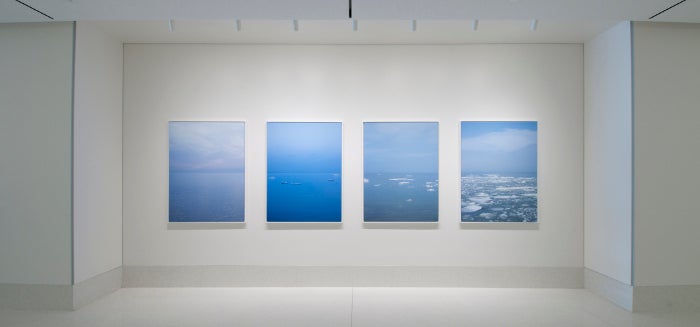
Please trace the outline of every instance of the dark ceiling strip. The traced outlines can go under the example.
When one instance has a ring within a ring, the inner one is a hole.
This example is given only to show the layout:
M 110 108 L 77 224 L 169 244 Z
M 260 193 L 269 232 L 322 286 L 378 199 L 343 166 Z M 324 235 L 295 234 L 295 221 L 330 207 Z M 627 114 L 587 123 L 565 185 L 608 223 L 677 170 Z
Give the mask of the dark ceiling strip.
M 669 10 L 677 6 L 686 1 L 687 0 L 682 0 L 675 4 L 654 15 L 649 18 L 649 20 L 650 20 Z
M 349 0 L 349 18 L 352 19 L 352 0 Z
M 54 20 L 54 18 L 39 10 L 38 10 L 31 6 L 19 0 L 14 0 L 17 2 L 25 6 L 38 13 L 39 13 L 44 16 L 50 18 L 48 19 Z

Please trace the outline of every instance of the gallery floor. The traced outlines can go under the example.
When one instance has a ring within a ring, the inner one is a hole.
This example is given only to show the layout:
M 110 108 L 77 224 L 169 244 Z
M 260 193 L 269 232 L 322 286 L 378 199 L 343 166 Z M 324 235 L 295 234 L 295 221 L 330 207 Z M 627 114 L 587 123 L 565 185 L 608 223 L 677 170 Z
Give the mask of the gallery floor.
M 0 310 L 0 327 L 33 326 L 88 326 L 92 327 L 107 326 L 541 326 L 700 326 L 700 312 L 629 313 L 585 290 L 575 289 L 486 289 L 464 288 L 156 288 L 122 289 L 75 312 L 44 311 Z

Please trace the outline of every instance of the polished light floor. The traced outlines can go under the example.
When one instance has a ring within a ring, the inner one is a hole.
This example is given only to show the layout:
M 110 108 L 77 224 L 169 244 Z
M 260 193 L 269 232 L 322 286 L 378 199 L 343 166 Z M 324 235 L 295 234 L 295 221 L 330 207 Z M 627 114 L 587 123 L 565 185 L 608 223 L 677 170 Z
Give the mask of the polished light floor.
M 120 290 L 75 312 L 0 310 L 0 327 L 27 326 L 88 326 L 92 327 L 105 326 L 541 326 L 700 326 L 700 312 L 652 313 L 630 313 L 584 290 L 558 289 L 486 289 L 464 288 L 156 288 L 133 288 Z

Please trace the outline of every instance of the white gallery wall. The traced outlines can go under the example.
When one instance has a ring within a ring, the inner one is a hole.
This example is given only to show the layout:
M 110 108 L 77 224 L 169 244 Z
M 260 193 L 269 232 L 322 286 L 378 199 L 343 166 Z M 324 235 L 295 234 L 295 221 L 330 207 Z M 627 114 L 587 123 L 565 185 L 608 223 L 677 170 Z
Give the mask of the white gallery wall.
M 107 35 L 89 23 L 77 22 L 76 27 L 74 121 L 74 219 L 73 223 L 74 235 L 74 280 L 76 284 L 121 266 L 122 254 L 122 93 L 123 50 L 122 42 Z
M 72 212 L 71 200 L 72 130 L 73 23 L 52 23 L 48 24 L 0 24 L 0 182 L 0 283 L 15 284 L 70 285 L 72 280 L 71 220 Z
M 634 74 L 634 158 L 635 162 L 634 285 L 640 286 L 700 285 L 700 246 L 697 189 L 700 179 L 697 169 L 700 158 L 700 131 L 697 126 L 700 119 L 700 60 L 700 26 L 696 24 L 655 24 L 634 22 L 633 26 Z M 696 289 L 694 304 L 700 306 L 698 296 L 700 289 Z
M 630 22 L 623 22 L 608 30 L 585 44 L 585 83 L 584 158 L 585 162 L 584 225 L 585 267 L 628 285 L 632 285 L 632 71 L 631 26 Z
M 583 45 L 346 46 L 125 44 L 124 48 L 123 241 L 125 266 L 254 265 L 273 266 L 427 266 L 514 267 L 583 267 Z M 246 121 L 246 224 L 237 229 L 168 229 L 168 121 Z M 538 120 L 539 222 L 538 228 L 492 228 L 481 225 L 460 225 L 460 120 Z M 440 130 L 440 155 L 439 224 L 421 228 L 414 225 L 363 225 L 362 121 L 438 121 Z M 343 121 L 343 225 L 274 225 L 266 223 L 266 121 Z

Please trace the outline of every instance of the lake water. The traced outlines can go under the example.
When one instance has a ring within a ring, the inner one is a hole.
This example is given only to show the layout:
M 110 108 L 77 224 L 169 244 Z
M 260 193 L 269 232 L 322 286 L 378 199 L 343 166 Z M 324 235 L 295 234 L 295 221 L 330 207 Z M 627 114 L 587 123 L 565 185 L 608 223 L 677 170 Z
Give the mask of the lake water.
M 170 174 L 169 187 L 169 221 L 174 222 L 244 222 L 244 173 L 203 173 L 179 172 Z
M 301 173 L 299 174 L 268 174 L 267 201 L 267 222 L 341 222 L 341 178 L 340 173 Z
M 537 222 L 537 174 L 502 174 L 464 174 L 461 179 L 461 217 L 463 222 Z
M 438 174 L 388 174 L 365 174 L 364 183 L 364 221 L 369 222 L 436 222 L 438 218 Z

